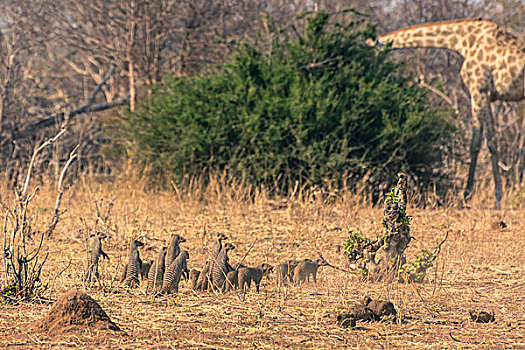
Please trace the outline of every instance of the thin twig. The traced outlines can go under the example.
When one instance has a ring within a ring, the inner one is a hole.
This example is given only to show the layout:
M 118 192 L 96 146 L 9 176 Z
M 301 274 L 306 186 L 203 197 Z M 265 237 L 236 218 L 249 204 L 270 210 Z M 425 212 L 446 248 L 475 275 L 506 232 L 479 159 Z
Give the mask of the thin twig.
M 6 280 L 8 280 L 9 274 L 8 272 L 9 268 L 9 262 L 8 258 L 10 253 L 10 245 L 8 249 L 6 238 L 7 240 L 8 221 L 8 217 L 9 209 L 7 209 L 6 212 L 4 222 L 4 226 L 3 233 L 4 231 L 3 244 L 3 251 L 2 255 L 4 262 L 5 272 L 6 276 Z
M 119 254 L 117 264 L 113 278 L 112 278 L 110 283 L 109 290 L 111 290 L 113 289 L 113 285 L 118 275 L 119 270 L 121 261 L 121 254 L 119 251 Z
M 334 268 L 334 269 L 348 273 L 353 273 L 353 271 L 345 270 L 347 269 L 340 268 L 329 263 L 322 255 L 318 250 L 318 254 L 321 259 L 330 267 Z
M 254 246 L 258 239 L 256 238 L 247 251 L 242 258 L 238 264 L 240 266 L 244 261 L 247 256 L 250 252 Z
M 449 334 L 451 339 L 452 337 L 452 340 L 457 341 L 459 343 L 467 343 L 462 340 L 460 340 L 456 338 L 452 335 L 452 331 L 451 329 L 448 333 L 448 336 Z
M 63 273 L 70 267 L 72 262 L 72 258 L 71 257 L 68 263 L 53 279 L 53 281 L 52 285 L 51 290 L 55 290 L 54 289 L 56 282 L 57 278 Z

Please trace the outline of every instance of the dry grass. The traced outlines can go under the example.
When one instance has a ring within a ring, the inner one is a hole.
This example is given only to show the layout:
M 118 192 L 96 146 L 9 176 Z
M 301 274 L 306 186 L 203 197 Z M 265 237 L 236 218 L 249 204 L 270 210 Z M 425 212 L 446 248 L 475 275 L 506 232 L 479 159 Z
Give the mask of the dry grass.
M 144 286 L 134 291 L 111 284 L 118 262 L 125 263 L 126 240 L 142 235 L 147 246 L 140 252 L 143 260 L 154 259 L 157 248 L 166 242 L 172 231 L 181 232 L 188 239 L 182 246 L 190 252 L 189 268 L 201 268 L 206 258 L 203 246 L 210 247 L 213 234 L 219 231 L 226 233 L 237 248 L 229 257 L 234 263 L 242 258 L 250 246 L 257 241 L 245 260 L 250 266 L 266 262 L 273 264 L 292 258 L 316 258 L 318 250 L 333 264 L 342 266 L 343 262 L 335 247 L 345 240 L 348 229 L 360 230 L 371 237 L 380 231 L 381 209 L 374 208 L 349 195 L 342 195 L 328 202 L 301 192 L 286 207 L 268 199 L 264 190 L 257 191 L 217 179 L 206 192 L 194 184 L 190 191 L 175 190 L 163 193 L 147 193 L 142 183 L 112 185 L 80 182 L 65 193 L 64 204 L 68 209 L 46 249 L 51 253 L 44 274 L 50 281 L 49 297 L 55 299 L 67 290 L 77 288 L 85 291 L 99 302 L 110 316 L 128 335 L 89 331 L 59 336 L 27 332 L 28 326 L 42 317 L 51 307 L 47 304 L 1 305 L 0 345 L 10 348 L 122 348 L 126 349 L 215 348 L 265 349 L 382 348 L 525 348 L 525 265 L 523 212 L 515 210 L 499 211 L 484 208 L 482 197 L 468 210 L 446 209 L 407 209 L 413 217 L 412 234 L 416 237 L 407 250 L 408 260 L 424 248 L 432 248 L 449 230 L 449 237 L 426 284 L 394 284 L 360 282 L 349 274 L 324 267 L 320 270 L 318 283 L 277 289 L 274 280 L 263 280 L 260 295 L 252 289 L 243 301 L 236 293 L 223 296 L 205 292 L 196 293 L 183 285 L 179 295 L 153 298 L 144 294 Z M 111 237 L 104 242 L 104 249 L 112 260 L 101 262 L 105 288 L 82 286 L 82 276 L 85 270 L 85 244 L 83 238 L 85 225 L 92 226 L 96 216 L 94 200 L 114 198 L 114 206 L 110 217 Z M 358 323 L 359 329 L 341 329 L 334 322 L 337 314 L 345 311 L 350 304 L 360 301 L 365 294 L 393 301 L 402 317 L 402 323 Z M 35 227 L 45 227 L 50 217 L 55 195 L 50 189 L 43 189 L 33 204 L 31 216 Z M 472 323 L 467 312 L 472 309 L 494 311 L 497 322 L 489 324 Z M 494 228 L 491 224 L 502 219 L 509 226 L 505 229 Z M 248 189 L 256 193 L 254 201 L 245 199 Z M 4 202 L 9 194 L 4 185 L 0 193 Z M 70 261 L 71 265 L 65 272 L 54 278 Z

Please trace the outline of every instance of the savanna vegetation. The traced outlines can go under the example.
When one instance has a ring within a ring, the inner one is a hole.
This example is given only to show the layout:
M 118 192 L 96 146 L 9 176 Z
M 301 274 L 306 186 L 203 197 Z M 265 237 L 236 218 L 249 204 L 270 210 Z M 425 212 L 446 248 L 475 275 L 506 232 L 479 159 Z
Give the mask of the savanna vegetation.
M 367 185 L 392 184 L 399 170 L 418 178 L 421 187 L 440 180 L 446 175 L 439 170 L 452 130 L 449 114 L 429 106 L 428 91 L 412 83 L 413 77 L 405 73 L 405 64 L 392 61 L 388 50 L 378 52 L 364 42 L 375 35 L 374 27 L 361 20 L 344 24 L 336 22 L 329 23 L 330 17 L 325 11 L 307 16 L 304 32 L 292 36 L 274 25 L 271 19 L 267 18 L 271 39 L 266 43 L 242 44 L 235 49 L 231 59 L 220 67 L 190 77 L 170 77 L 152 90 L 151 97 L 133 113 L 127 114 L 115 125 L 123 151 L 145 175 L 160 179 L 176 179 L 177 183 L 185 176 L 201 176 L 213 171 L 244 179 L 248 183 L 270 185 L 283 182 L 293 188 L 294 183 L 323 186 L 327 180 L 354 185 L 367 175 Z
M 333 348 L 523 348 L 525 273 L 522 176 L 524 170 L 523 104 L 501 104 L 493 111 L 499 126 L 497 137 L 506 189 L 502 210 L 494 210 L 487 152 L 481 152 L 475 193 L 467 204 L 459 194 L 466 178 L 470 121 L 468 96 L 457 75 L 462 60 L 452 52 L 428 49 L 409 52 L 378 51 L 365 45 L 366 38 L 413 24 L 463 17 L 488 16 L 523 36 L 525 12 L 520 0 L 360 1 L 318 1 L 244 0 L 234 1 L 48 0 L 0 2 L 0 158 L 4 166 L 0 186 L 2 260 L 0 267 L 0 345 L 10 348 L 127 348 L 131 349 L 206 348 L 324 349 Z M 229 254 L 232 265 L 241 262 L 249 266 L 323 257 L 328 264 L 319 268 L 316 283 L 277 285 L 275 272 L 263 278 L 260 293 L 195 291 L 184 279 L 177 294 L 152 295 L 143 279 L 137 289 L 122 286 L 118 279 L 127 262 L 129 241 L 139 238 L 145 245 L 139 249 L 142 262 L 151 262 L 175 232 L 186 239 L 180 247 L 189 252 L 188 268 L 202 269 L 209 257 L 215 235 L 221 231 L 236 248 Z M 64 292 L 79 289 L 93 297 L 123 332 L 105 331 L 85 325 L 61 325 L 58 333 L 34 329 Z M 336 318 L 362 302 L 365 296 L 393 302 L 397 317 L 343 327 Z M 105 233 L 101 244 L 109 259 L 99 259 L 99 279 L 90 284 L 85 277 L 89 267 L 89 241 L 99 232 Z M 392 188 L 399 170 L 410 175 L 402 192 Z M 374 275 L 376 265 L 394 273 Z M 483 311 L 492 317 L 484 324 L 478 320 Z

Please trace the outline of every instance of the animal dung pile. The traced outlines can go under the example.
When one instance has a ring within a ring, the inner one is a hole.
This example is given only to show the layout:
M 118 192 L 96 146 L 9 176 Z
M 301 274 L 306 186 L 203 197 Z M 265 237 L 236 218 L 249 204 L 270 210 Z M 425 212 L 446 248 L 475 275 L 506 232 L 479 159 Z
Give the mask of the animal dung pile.
M 481 311 L 471 310 L 469 313 L 472 321 L 479 323 L 487 323 L 494 322 L 495 320 L 495 315 L 494 311 L 491 313 L 485 311 Z
M 99 330 L 104 330 L 121 331 L 119 327 L 113 322 L 99 304 L 95 300 L 85 293 L 77 290 L 73 290 L 66 293 L 59 298 L 45 317 L 35 323 L 32 329 L 38 331 L 56 334 L 57 333 L 65 333 L 84 328 L 93 328 Z
M 369 322 L 387 320 L 385 319 L 395 320 L 397 313 L 393 304 L 388 301 L 374 301 L 369 297 L 365 297 L 362 304 L 355 304 L 348 312 L 337 315 L 337 324 L 344 328 L 352 328 L 356 326 L 357 321 Z
M 495 221 L 491 223 L 491 229 L 496 230 L 505 230 L 503 229 L 507 228 L 507 224 L 503 221 L 499 220 L 500 221 Z

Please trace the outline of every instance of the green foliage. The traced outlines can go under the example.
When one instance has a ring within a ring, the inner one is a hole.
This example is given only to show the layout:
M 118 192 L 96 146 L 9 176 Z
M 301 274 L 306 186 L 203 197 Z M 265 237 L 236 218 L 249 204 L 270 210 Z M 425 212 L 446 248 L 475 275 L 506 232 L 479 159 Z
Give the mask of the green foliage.
M 401 273 L 405 275 L 408 281 L 415 282 L 422 282 L 426 276 L 427 270 L 433 266 L 435 261 L 439 255 L 442 246 L 448 237 L 448 231 L 446 235 L 442 242 L 437 243 L 432 252 L 426 249 L 422 249 L 420 255 L 416 255 L 415 260 L 409 264 L 405 264 L 400 270 Z
M 399 201 L 399 196 L 395 193 L 395 189 L 393 187 L 390 192 L 386 193 L 385 197 L 387 198 L 391 198 L 392 203 L 398 203 Z
M 409 278 L 409 281 L 420 282 L 423 280 L 426 275 L 427 270 L 432 267 L 437 255 L 435 255 L 431 252 L 425 249 L 421 249 L 421 255 L 416 255 L 415 261 L 407 265 L 400 269 L 400 272 L 407 274 Z
M 432 178 L 441 158 L 443 140 L 449 136 L 451 128 L 444 115 L 429 106 L 425 91 L 411 83 L 411 78 L 404 76 L 403 68 L 388 58 L 388 51 L 377 51 L 365 44 L 366 38 L 376 35 L 373 26 L 354 22 L 344 25 L 332 25 L 328 14 L 320 11 L 308 17 L 304 35 L 298 39 L 289 39 L 283 30 L 273 29 L 271 41 L 254 45 L 240 45 L 229 61 L 212 71 L 193 77 L 167 77 L 162 85 L 153 87 L 151 99 L 134 113 L 129 113 L 114 128 L 118 137 L 115 149 L 120 157 L 125 154 L 147 174 L 179 181 L 184 175 L 197 176 L 211 170 L 226 171 L 232 176 L 242 177 L 252 184 L 273 184 L 278 178 L 320 185 L 326 179 L 341 179 L 349 174 L 351 180 L 358 181 L 367 172 L 371 183 L 393 179 L 397 170 L 414 175 L 424 182 Z
M 349 230 L 349 238 L 345 240 L 344 245 L 345 249 L 348 254 L 350 260 L 354 260 L 359 257 L 362 253 L 364 248 L 370 244 L 370 239 L 363 236 L 362 232 L 353 232 L 353 230 Z
M 410 216 L 406 216 L 406 215 L 402 217 L 402 226 L 405 228 L 409 228 L 410 226 L 410 220 L 414 217 Z

